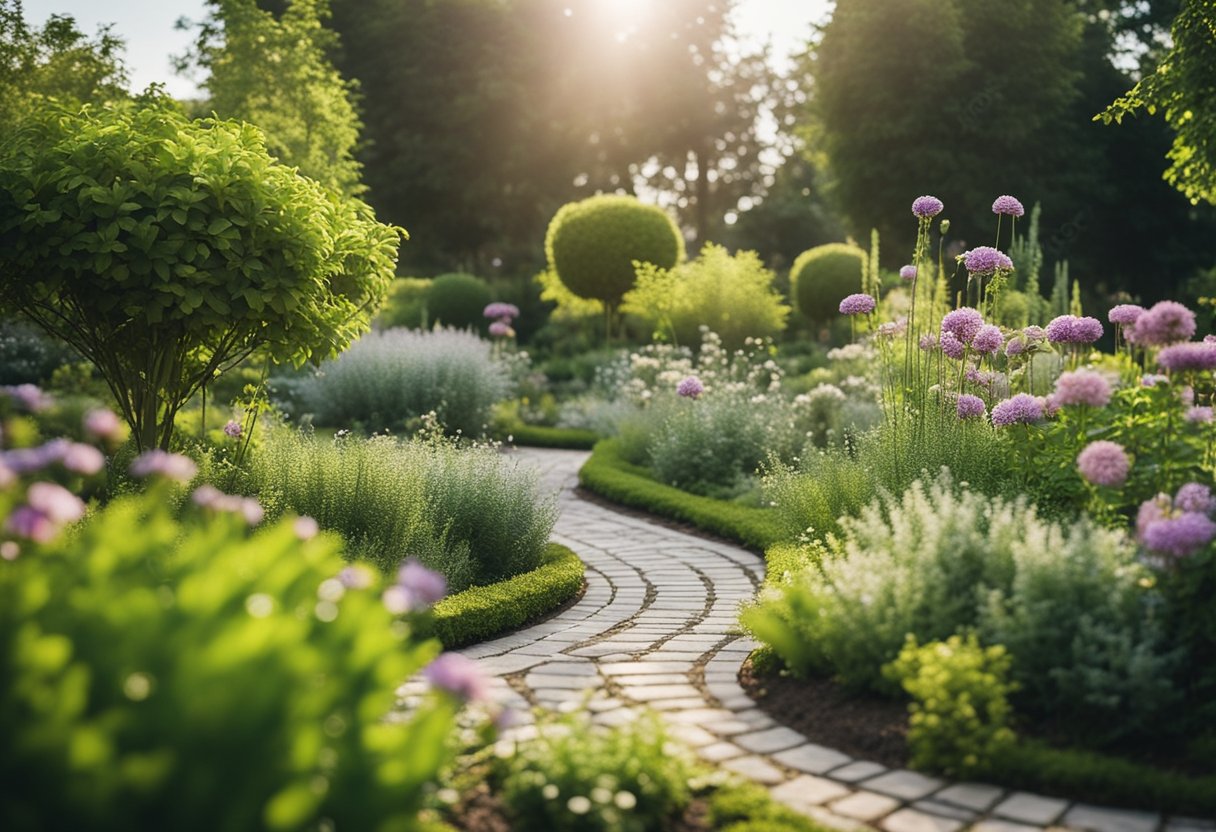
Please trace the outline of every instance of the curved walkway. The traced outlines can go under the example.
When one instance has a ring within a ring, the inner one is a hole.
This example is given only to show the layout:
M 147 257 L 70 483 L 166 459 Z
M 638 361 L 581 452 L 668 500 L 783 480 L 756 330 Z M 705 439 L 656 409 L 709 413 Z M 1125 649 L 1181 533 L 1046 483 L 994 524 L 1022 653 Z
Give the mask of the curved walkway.
M 519 449 L 518 459 L 539 469 L 544 488 L 560 491 L 560 515 L 553 538 L 577 552 L 587 565 L 587 592 L 577 604 L 538 626 L 463 650 L 495 678 L 496 697 L 508 706 L 588 707 L 601 724 L 623 724 L 645 707 L 660 712 L 674 735 L 707 760 L 769 787 L 776 798 L 831 827 L 896 832 L 1037 832 L 1043 829 L 1112 832 L 1210 832 L 1216 824 L 1092 806 L 980 784 L 952 783 L 911 771 L 893 770 L 814 744 L 760 712 L 736 681 L 738 669 L 756 643 L 740 634 L 735 620 L 738 603 L 752 597 L 762 580 L 764 565 L 758 556 L 728 544 L 710 541 L 615 512 L 577 497 L 574 490 L 585 452 Z M 536 729 L 527 725 L 511 731 L 523 739 Z

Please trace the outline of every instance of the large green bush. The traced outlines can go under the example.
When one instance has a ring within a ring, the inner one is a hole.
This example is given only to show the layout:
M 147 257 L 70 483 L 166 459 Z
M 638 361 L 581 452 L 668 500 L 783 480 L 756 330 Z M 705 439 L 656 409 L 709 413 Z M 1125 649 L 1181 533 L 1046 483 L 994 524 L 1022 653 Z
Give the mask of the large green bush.
M 483 330 L 487 323 L 482 312 L 492 299 L 490 287 L 484 280 L 466 273 L 452 273 L 439 276 L 432 280 L 426 294 L 428 324 L 436 323 L 441 325 L 460 329 L 467 328 Z
M 202 386 L 258 349 L 276 361 L 298 364 L 334 356 L 365 329 L 392 278 L 401 230 L 377 223 L 369 206 L 329 191 L 269 156 L 261 133 L 250 124 L 214 120 L 188 121 L 168 99 L 111 108 L 71 111 L 49 104 L 38 108 L 0 148 L 0 299 L 92 360 L 112 390 L 140 448 L 169 447 L 176 411 Z
M 578 296 L 601 300 L 611 312 L 635 282 L 634 262 L 650 263 L 668 270 L 685 258 L 684 240 L 677 225 L 662 208 L 643 204 L 633 196 L 601 195 L 562 206 L 552 220 L 546 233 L 545 248 L 549 266 L 558 276 L 564 286 Z
M 791 296 L 799 311 L 811 321 L 821 323 L 837 316 L 840 301 L 850 294 L 862 291 L 862 281 L 866 265 L 866 252 L 860 248 L 851 244 L 834 243 L 816 247 L 803 252 L 795 261 L 790 271 Z
M 375 323 L 378 328 L 384 329 L 396 327 L 425 328 L 429 320 L 427 293 L 432 281 L 422 278 L 397 278 L 390 285 L 387 295 L 375 318 Z

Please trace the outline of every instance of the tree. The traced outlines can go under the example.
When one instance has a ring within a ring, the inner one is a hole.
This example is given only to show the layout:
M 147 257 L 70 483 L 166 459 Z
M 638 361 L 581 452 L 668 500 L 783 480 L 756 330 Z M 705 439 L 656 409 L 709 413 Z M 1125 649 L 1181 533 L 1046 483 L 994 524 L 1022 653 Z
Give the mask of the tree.
M 200 387 L 259 348 L 275 361 L 299 364 L 334 356 L 363 331 L 392 278 L 400 229 L 377 223 L 370 208 L 303 177 L 269 157 L 261 131 L 249 124 L 217 120 L 189 121 L 166 99 L 143 99 L 133 107 L 68 109 L 50 105 L 31 115 L 0 149 L 0 299 L 92 360 L 113 393 L 141 449 L 169 446 L 177 411 Z
M 347 195 L 357 195 L 366 190 L 361 181 L 361 166 L 355 156 L 362 126 L 356 107 L 357 85 L 344 79 L 327 56 L 337 45 L 337 36 L 323 25 L 330 15 L 328 0 L 290 0 L 280 18 L 259 8 L 255 0 L 207 0 L 212 11 L 206 20 L 195 25 L 197 36 L 193 50 L 176 61 L 181 72 L 196 68 L 210 73 L 203 84 L 210 95 L 205 107 L 223 117 L 249 121 L 264 130 L 268 150 L 286 164 L 297 166 L 303 174 Z M 182 19 L 178 28 L 187 28 L 192 24 Z
M 1176 134 L 1168 156 L 1170 164 L 1164 175 L 1166 180 L 1195 204 L 1201 201 L 1216 205 L 1216 48 L 1216 5 L 1210 0 L 1186 0 L 1171 29 L 1173 45 L 1153 73 L 1145 76 L 1129 91 L 1096 117 L 1106 123 L 1121 122 L 1126 115 L 1145 109 L 1151 115 L 1161 110 L 1163 118 Z

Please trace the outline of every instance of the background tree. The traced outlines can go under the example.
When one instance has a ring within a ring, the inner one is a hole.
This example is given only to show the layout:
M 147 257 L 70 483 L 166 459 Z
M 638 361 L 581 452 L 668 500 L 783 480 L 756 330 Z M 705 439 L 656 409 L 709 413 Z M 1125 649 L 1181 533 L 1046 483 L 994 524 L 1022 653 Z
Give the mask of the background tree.
M 328 57 L 337 46 L 337 35 L 322 24 L 329 16 L 328 0 L 290 0 L 280 18 L 259 8 L 255 0 L 208 0 L 210 15 L 199 24 L 179 20 L 179 28 L 195 28 L 198 32 L 193 50 L 177 59 L 179 71 L 201 70 L 207 72 L 203 85 L 209 96 L 202 109 L 220 116 L 248 121 L 264 130 L 268 150 L 286 164 L 297 166 L 306 175 L 349 196 L 362 193 L 361 166 L 355 156 L 362 125 L 356 108 L 357 84 L 343 78 Z
M 230 121 L 190 122 L 165 100 L 146 100 L 131 108 L 68 110 L 47 105 L 29 117 L 11 140 L 0 146 L 0 300 L 66 342 L 96 364 L 143 449 L 169 446 L 177 410 L 203 385 L 259 348 L 276 361 L 298 364 L 334 356 L 363 331 L 392 278 L 400 229 L 377 223 L 367 205 L 327 189 L 271 159 L 257 127 Z

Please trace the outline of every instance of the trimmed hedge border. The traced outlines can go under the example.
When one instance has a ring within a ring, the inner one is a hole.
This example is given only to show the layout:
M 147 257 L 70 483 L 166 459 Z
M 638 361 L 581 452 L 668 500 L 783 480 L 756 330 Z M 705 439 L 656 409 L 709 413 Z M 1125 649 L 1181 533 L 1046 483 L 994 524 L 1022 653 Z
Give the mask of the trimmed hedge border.
M 543 553 L 541 565 L 535 570 L 483 587 L 473 587 L 440 600 L 433 608 L 432 622 L 427 634 L 437 636 L 448 650 L 485 640 L 522 626 L 554 610 L 578 594 L 584 583 L 584 564 L 572 550 L 551 542 Z
M 601 438 L 593 431 L 582 429 L 528 425 L 521 422 L 515 422 L 506 427 L 499 427 L 495 432 L 498 439 L 522 446 L 563 449 L 584 450 L 591 450 Z
M 592 492 L 613 502 L 693 525 L 700 529 L 739 543 L 759 553 L 782 539 L 780 528 L 770 509 L 753 507 L 691 494 L 656 481 L 645 469 L 628 463 L 618 455 L 614 440 L 603 440 L 595 445 L 592 455 L 579 471 L 580 484 Z

